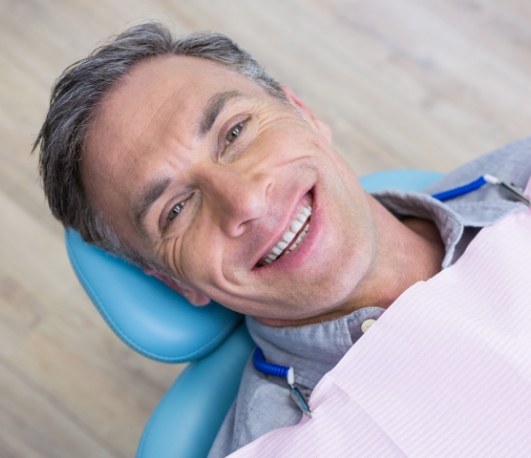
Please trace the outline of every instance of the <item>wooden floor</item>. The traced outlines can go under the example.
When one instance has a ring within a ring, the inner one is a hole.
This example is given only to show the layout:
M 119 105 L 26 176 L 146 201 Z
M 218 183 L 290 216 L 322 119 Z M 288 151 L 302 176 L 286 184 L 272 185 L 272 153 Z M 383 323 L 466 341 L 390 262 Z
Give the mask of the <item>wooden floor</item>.
M 361 175 L 381 168 L 414 167 L 447 170 L 483 152 L 531 133 L 531 3 L 526 0 L 274 0 L 262 1 L 152 0 L 0 0 L 0 202 L 2 213 L 0 228 L 1 257 L 0 286 L 0 457 L 131 457 L 148 415 L 181 368 L 147 361 L 124 346 L 107 328 L 78 285 L 66 258 L 60 226 L 49 216 L 38 181 L 35 156 L 30 155 L 31 145 L 45 113 L 51 84 L 64 67 L 87 54 L 102 39 L 145 17 L 164 21 L 177 33 L 199 30 L 216 30 L 228 33 L 259 58 L 274 76 L 291 85 L 319 116 L 332 126 L 337 147 Z

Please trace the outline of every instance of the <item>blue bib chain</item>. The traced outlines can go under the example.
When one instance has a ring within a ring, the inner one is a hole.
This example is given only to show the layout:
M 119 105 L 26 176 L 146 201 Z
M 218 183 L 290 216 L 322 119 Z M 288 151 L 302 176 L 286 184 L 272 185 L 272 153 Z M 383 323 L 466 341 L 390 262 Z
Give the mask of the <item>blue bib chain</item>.
M 445 191 L 431 195 L 435 198 L 441 201 L 446 201 L 472 192 L 482 187 L 483 185 L 488 184 L 499 186 L 507 190 L 518 200 L 529 206 L 531 205 L 529 198 L 524 193 L 522 189 L 512 184 L 507 183 L 494 176 L 487 174 L 485 174 L 473 181 L 464 185 Z
M 290 395 L 291 397 L 302 412 L 310 418 L 312 413 L 310 409 L 309 405 L 300 390 L 295 384 L 295 376 L 294 369 L 290 367 L 273 364 L 266 361 L 262 350 L 258 346 L 253 355 L 253 363 L 255 368 L 260 372 L 269 375 L 286 379 L 290 390 Z

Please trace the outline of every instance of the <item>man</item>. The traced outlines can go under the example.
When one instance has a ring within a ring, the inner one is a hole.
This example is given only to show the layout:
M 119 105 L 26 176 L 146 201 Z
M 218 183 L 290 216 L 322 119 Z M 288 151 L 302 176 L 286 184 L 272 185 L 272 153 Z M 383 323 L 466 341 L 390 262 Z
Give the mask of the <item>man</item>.
M 49 113 L 39 136 L 44 189 L 54 215 L 66 225 L 78 229 L 86 240 L 129 259 L 182 293 L 195 305 L 205 305 L 211 299 L 248 316 L 249 330 L 269 361 L 296 368 L 296 382 L 306 395 L 392 302 L 414 283 L 431 278 L 459 257 L 478 230 L 520 205 L 491 186 L 446 205 L 424 194 L 384 193 L 373 197 L 364 192 L 352 170 L 332 148 L 329 129 L 287 88 L 272 80 L 250 56 L 225 37 L 214 34 L 190 35 L 174 42 L 166 28 L 153 23 L 133 27 L 64 72 L 54 89 Z M 302 413 L 291 403 L 284 382 L 258 372 L 249 364 L 237 399 L 211 451 L 212 456 L 224 455 L 272 429 L 296 423 Z M 449 176 L 432 191 L 461 184 L 485 173 L 496 174 L 523 187 L 531 173 L 531 142 L 522 142 L 480 159 Z

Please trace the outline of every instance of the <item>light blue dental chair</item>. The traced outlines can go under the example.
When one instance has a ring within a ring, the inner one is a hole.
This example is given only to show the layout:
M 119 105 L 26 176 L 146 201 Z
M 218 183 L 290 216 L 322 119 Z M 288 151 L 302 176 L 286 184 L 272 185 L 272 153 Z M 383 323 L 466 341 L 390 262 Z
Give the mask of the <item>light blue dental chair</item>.
M 148 421 L 137 450 L 137 458 L 205 457 L 237 392 L 243 368 L 254 346 L 243 324 L 243 317 L 216 304 L 198 308 L 191 305 L 182 297 L 157 280 L 144 274 L 141 270 L 82 241 L 78 233 L 68 229 L 65 236 L 68 253 L 73 267 L 83 287 L 111 329 L 130 347 L 145 356 L 166 363 L 191 362 L 162 399 Z M 439 173 L 410 170 L 394 170 L 372 174 L 361 179 L 365 189 L 372 192 L 384 189 L 420 190 L 440 177 Z

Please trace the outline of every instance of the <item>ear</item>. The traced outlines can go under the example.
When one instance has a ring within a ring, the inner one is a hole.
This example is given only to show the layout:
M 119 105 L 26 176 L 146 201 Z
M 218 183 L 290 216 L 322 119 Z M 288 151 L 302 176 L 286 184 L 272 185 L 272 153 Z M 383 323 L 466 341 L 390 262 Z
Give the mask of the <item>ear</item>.
M 182 284 L 182 283 L 170 276 L 165 275 L 152 270 L 143 270 L 147 275 L 152 276 L 156 278 L 162 282 L 167 286 L 173 290 L 184 296 L 189 302 L 196 306 L 204 306 L 209 304 L 210 298 L 192 287 L 187 285 Z
M 294 91 L 290 86 L 286 85 L 282 85 L 282 88 L 288 100 L 296 107 L 298 111 L 302 113 L 305 118 L 316 131 L 326 138 L 326 139 L 330 144 L 332 140 L 331 128 L 327 124 L 320 120 L 310 108 L 296 95 Z

